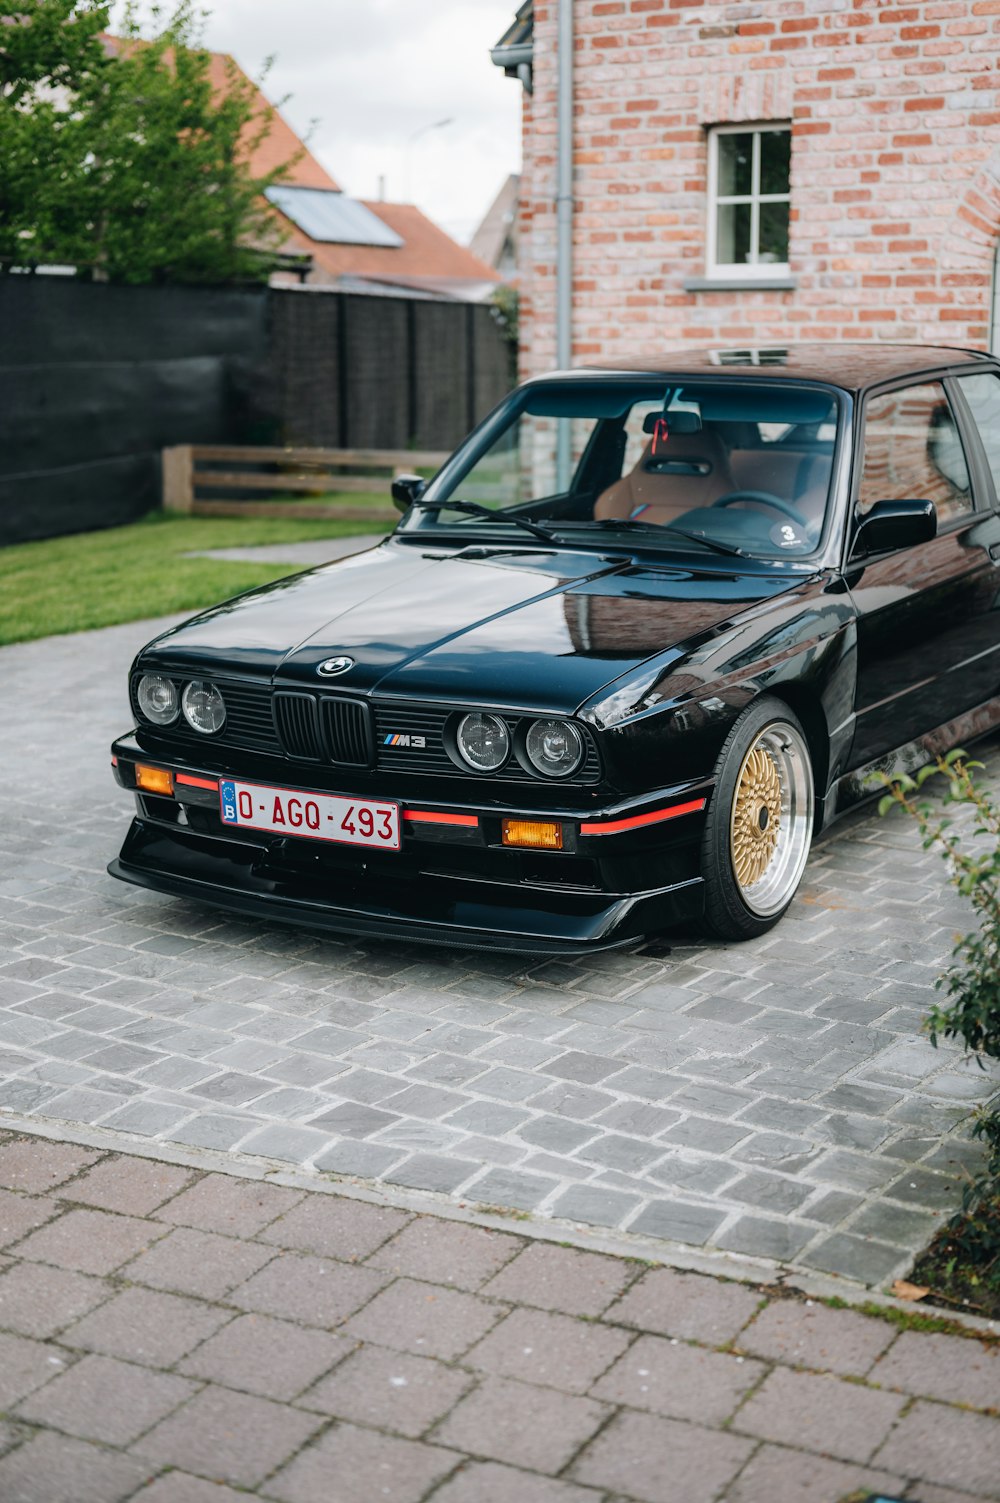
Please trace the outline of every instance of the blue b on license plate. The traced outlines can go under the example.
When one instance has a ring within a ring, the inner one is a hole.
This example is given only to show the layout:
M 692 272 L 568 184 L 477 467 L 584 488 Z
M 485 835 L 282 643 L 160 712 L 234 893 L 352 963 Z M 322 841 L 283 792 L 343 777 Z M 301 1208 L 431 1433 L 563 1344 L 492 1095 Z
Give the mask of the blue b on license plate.
M 224 779 L 220 784 L 220 814 L 223 823 L 236 827 L 268 831 L 277 834 L 392 850 L 400 850 L 400 809 L 396 802 L 361 800 L 315 792 L 308 792 Z

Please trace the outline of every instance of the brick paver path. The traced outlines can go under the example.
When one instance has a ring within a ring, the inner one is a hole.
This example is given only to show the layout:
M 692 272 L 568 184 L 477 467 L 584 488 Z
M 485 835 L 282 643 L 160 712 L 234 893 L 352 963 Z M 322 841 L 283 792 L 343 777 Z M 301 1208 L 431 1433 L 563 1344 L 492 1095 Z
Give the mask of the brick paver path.
M 129 724 L 125 687 L 131 653 L 163 623 L 148 623 L 2 649 L 0 662 L 0 1111 L 108 1127 L 157 1140 L 248 1154 L 553 1217 L 774 1259 L 879 1284 L 903 1269 L 959 1195 L 956 1172 L 977 1155 L 958 1125 L 996 1083 L 948 1049 L 933 1051 L 918 1030 L 957 927 L 969 927 L 969 910 L 945 884 L 942 865 L 901 821 L 855 818 L 815 851 L 800 898 L 775 932 L 745 946 L 709 946 L 683 935 L 641 949 L 568 962 L 311 936 L 129 888 L 104 875 L 131 817 L 131 800 L 111 783 L 109 740 Z M 987 747 L 994 783 L 1000 782 L 1000 745 Z
M 884 1319 L 763 1288 L 601 1255 L 384 1205 L 3 1132 L 0 1137 L 0 1498 L 7 1503 L 232 1503 L 248 1495 L 284 1503 L 736 1503 L 833 1503 L 869 1490 L 934 1503 L 1000 1499 L 1000 1340 L 906 1332 Z

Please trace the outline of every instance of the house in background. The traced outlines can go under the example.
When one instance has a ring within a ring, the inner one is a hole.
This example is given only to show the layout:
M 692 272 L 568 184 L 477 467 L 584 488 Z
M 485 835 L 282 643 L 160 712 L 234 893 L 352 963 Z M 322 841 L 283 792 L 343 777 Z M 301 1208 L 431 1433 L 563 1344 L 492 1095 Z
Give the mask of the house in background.
M 518 257 L 519 222 L 519 197 L 520 175 L 510 173 L 470 241 L 470 250 L 494 269 L 505 284 L 516 285 Z
M 432 296 L 473 302 L 486 301 L 501 278 L 492 266 L 449 236 L 413 205 L 354 199 L 347 195 L 258 89 L 260 113 L 271 112 L 271 132 L 253 152 L 249 161 L 255 174 L 262 175 L 299 154 L 281 185 L 268 190 L 267 196 L 288 235 L 282 250 L 283 266 L 271 275 L 273 284 L 298 283 L 372 293 Z M 221 91 L 226 87 L 227 67 L 238 66 L 225 54 L 211 53 L 210 73 L 214 86 Z
M 736 7 L 727 0 L 573 0 L 572 340 L 575 363 L 651 353 L 694 343 L 742 347 L 779 346 L 792 340 L 869 339 L 1000 347 L 1000 71 L 1000 5 L 979 0 L 900 6 L 830 0 L 747 0 Z M 519 277 L 522 375 L 530 375 L 555 364 L 558 0 L 527 0 L 490 56 L 524 87 Z

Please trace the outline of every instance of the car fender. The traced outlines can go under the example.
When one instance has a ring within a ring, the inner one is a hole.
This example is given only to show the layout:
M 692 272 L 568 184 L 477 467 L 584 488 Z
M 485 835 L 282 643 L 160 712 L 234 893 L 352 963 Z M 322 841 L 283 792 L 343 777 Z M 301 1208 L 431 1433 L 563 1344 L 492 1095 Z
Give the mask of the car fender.
M 856 670 L 856 623 L 849 597 L 829 590 L 821 580 L 740 616 L 705 641 L 689 643 L 643 665 L 643 671 L 621 679 L 577 712 L 598 730 L 608 775 L 617 785 L 636 791 L 709 776 L 733 723 L 751 701 L 768 692 L 784 699 L 803 721 L 813 755 L 818 797 L 823 798 L 832 770 L 839 774 L 851 740 Z

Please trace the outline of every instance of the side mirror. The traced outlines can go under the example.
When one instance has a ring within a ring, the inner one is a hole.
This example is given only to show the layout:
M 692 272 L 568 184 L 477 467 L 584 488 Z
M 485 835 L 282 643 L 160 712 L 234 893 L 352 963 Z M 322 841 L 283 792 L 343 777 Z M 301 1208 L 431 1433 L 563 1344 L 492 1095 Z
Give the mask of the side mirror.
M 404 513 L 423 493 L 426 488 L 427 482 L 424 478 L 414 474 L 400 474 L 393 478 L 391 486 L 391 496 L 394 504 L 400 513 Z
M 934 503 L 928 500 L 911 499 L 877 501 L 859 521 L 855 532 L 850 555 L 852 560 L 869 555 L 898 550 L 933 540 L 937 532 L 937 515 Z

